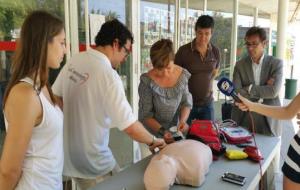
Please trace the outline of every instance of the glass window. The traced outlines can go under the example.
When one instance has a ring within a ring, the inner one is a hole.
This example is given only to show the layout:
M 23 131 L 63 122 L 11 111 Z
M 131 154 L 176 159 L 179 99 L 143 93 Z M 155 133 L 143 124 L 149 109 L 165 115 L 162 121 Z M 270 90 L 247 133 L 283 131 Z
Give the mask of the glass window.
M 90 23 L 90 44 L 94 45 L 94 39 L 102 24 L 106 21 L 114 19 L 118 19 L 130 29 L 132 23 L 131 22 L 130 0 L 88 0 L 89 11 Z M 132 102 L 131 93 L 131 87 L 130 83 L 132 75 L 131 76 L 132 59 L 130 55 L 127 59 L 126 63 L 121 64 L 117 71 L 122 79 L 125 90 L 129 102 Z M 79 37 L 80 47 L 85 46 L 86 39 L 85 38 L 85 33 L 84 10 L 84 0 L 77 0 L 81 3 L 78 3 L 79 17 L 78 21 L 79 29 Z M 93 25 L 94 25 L 98 26 L 95 29 Z
M 246 56 L 247 56 L 247 50 L 244 44 L 245 43 L 244 38 L 246 33 L 253 25 L 254 18 L 251 16 L 238 15 L 238 30 L 237 45 L 236 60 L 238 60 Z M 270 22 L 269 23 L 267 19 L 258 19 L 258 26 L 264 28 L 267 34 L 267 42 L 269 42 L 269 38 Z M 268 50 L 269 46 L 267 44 L 265 51 L 268 55 Z
M 141 47 L 141 73 L 147 72 L 152 66 L 150 59 L 150 49 L 151 45 L 160 39 L 165 38 L 172 40 L 174 44 L 175 36 L 175 5 L 174 0 L 169 0 L 167 1 L 162 0 L 153 2 L 149 1 L 141 1 L 140 7 L 141 19 L 140 28 L 141 26 L 141 43 L 140 41 Z
M 222 77 L 224 76 L 229 77 L 230 63 L 231 40 L 232 22 L 232 13 L 216 12 L 210 12 L 210 15 L 214 17 L 215 23 L 213 34 L 211 41 L 215 46 L 219 48 L 221 57 L 220 64 L 220 72 L 219 70 L 220 75 L 218 76 Z
M 186 1 L 184 0 L 185 1 L 181 1 L 180 16 L 179 18 L 180 22 L 180 36 L 179 47 L 183 45 L 192 41 L 195 37 L 195 24 L 199 16 L 201 16 L 203 13 L 203 0 L 199 1 L 200 0 L 188 0 L 188 4 L 189 6 L 187 12 L 187 19 L 184 17 L 186 17 L 185 13 L 186 5 Z
M 64 20 L 64 6 L 63 1 L 59 0 L 54 0 L 40 1 L 36 0 L 24 1 L 21 0 L 9 1 L 0 0 L 0 62 L 1 66 L 0 75 L 0 81 L 4 81 L 9 79 L 10 74 L 9 73 L 11 63 L 11 59 L 16 47 L 15 40 L 19 37 L 20 31 L 21 26 L 25 18 L 29 12 L 33 10 L 40 9 L 46 10 Z

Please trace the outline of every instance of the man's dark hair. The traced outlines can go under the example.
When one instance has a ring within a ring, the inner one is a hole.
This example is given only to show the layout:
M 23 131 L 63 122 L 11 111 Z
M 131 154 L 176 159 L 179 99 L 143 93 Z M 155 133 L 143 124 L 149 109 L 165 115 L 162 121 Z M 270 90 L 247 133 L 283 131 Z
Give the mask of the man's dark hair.
M 262 28 L 258 27 L 251 27 L 246 33 L 245 38 L 250 37 L 248 36 L 258 35 L 261 41 L 265 41 L 267 37 L 266 35 L 266 31 Z
M 116 19 L 114 19 L 106 22 L 102 25 L 100 30 L 95 38 L 95 42 L 96 46 L 114 45 L 113 44 L 114 40 L 118 40 L 120 47 L 124 46 L 125 45 L 127 40 L 130 40 L 132 44 L 133 42 L 133 38 L 132 34 L 125 25 L 118 20 Z
M 209 28 L 213 29 L 214 27 L 214 21 L 213 17 L 212 17 L 208 15 L 204 15 L 200 16 L 197 20 L 197 21 L 195 25 L 195 31 L 199 28 Z

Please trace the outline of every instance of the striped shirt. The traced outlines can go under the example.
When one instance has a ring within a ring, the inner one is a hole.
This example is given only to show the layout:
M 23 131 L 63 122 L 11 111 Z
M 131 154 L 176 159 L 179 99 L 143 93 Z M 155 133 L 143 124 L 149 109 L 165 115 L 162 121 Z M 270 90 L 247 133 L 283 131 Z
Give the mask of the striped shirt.
M 300 183 L 300 129 L 297 134 L 294 137 L 290 144 L 285 162 L 282 168 L 282 170 L 285 176 L 291 180 L 296 183 Z

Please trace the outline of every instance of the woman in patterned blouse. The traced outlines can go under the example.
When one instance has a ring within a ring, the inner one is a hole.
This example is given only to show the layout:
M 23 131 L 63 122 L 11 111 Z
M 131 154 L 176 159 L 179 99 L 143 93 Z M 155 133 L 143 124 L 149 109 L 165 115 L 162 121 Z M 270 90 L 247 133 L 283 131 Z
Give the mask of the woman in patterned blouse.
M 139 119 L 151 133 L 158 137 L 163 137 L 168 144 L 174 141 L 169 130 L 171 127 L 176 126 L 178 130 L 184 133 L 189 129 L 186 123 L 192 106 L 192 97 L 188 89 L 188 81 L 190 77 L 190 73 L 186 70 L 179 66 L 174 64 L 174 54 L 173 43 L 167 39 L 161 39 L 152 45 L 150 52 L 150 56 L 153 67 L 150 71 L 141 75 L 139 89 Z

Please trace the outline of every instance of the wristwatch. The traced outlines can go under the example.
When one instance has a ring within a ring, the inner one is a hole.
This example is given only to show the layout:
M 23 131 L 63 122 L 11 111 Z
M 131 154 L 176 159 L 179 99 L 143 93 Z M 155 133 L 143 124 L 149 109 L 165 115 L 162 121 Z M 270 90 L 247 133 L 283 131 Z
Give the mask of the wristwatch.
M 165 133 L 166 129 L 162 127 L 160 127 L 158 133 L 160 135 L 163 137 Z

